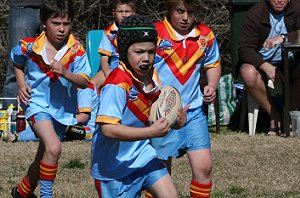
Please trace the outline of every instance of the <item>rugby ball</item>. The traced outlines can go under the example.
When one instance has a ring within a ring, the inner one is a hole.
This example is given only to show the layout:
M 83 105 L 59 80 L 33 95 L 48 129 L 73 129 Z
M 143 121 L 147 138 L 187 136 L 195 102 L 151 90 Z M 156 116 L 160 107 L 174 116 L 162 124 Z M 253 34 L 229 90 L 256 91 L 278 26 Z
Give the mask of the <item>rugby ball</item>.
M 152 105 L 151 110 L 150 108 L 149 123 L 150 125 L 154 123 L 155 121 L 161 117 L 163 117 L 167 119 L 171 127 L 175 126 L 177 119 L 177 114 L 178 110 L 182 107 L 181 98 L 180 94 L 176 88 L 172 86 L 166 85 L 168 86 L 164 86 L 161 90 L 161 92 L 158 98 Z

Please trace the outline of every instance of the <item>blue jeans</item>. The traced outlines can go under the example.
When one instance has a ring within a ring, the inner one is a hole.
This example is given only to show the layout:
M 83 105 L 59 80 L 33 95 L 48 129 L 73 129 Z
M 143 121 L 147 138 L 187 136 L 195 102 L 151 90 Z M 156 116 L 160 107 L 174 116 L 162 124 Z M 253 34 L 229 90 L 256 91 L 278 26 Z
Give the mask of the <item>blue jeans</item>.
M 10 7 L 8 21 L 8 53 L 10 58 L 10 53 L 13 47 L 17 46 L 21 38 L 28 37 L 35 37 L 40 31 L 40 26 L 39 7 Z M 12 62 L 9 57 L 7 68 L 6 78 L 3 89 L 3 94 L 2 92 L 3 97 L 16 97 L 17 95 L 18 89 L 15 76 L 13 71 Z

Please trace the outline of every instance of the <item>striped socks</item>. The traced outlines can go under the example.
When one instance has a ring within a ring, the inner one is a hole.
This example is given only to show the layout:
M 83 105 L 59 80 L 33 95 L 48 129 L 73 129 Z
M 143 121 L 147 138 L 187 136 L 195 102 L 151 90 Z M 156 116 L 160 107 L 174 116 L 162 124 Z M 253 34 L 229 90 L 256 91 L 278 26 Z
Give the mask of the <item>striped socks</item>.
M 44 198 L 48 197 L 52 197 L 52 189 L 54 181 L 56 176 L 58 164 L 51 164 L 53 165 L 46 164 L 41 161 L 40 164 L 40 196 Z
M 202 184 L 193 179 L 191 180 L 190 193 L 190 194 L 192 198 L 209 198 L 210 196 L 211 189 L 212 185 L 212 182 L 211 182 L 207 184 Z
M 18 190 L 19 194 L 23 197 L 27 197 L 33 193 L 36 187 L 36 185 L 34 185 L 34 186 L 30 184 L 27 180 L 27 179 L 26 175 L 22 180 L 22 181 L 18 186 Z

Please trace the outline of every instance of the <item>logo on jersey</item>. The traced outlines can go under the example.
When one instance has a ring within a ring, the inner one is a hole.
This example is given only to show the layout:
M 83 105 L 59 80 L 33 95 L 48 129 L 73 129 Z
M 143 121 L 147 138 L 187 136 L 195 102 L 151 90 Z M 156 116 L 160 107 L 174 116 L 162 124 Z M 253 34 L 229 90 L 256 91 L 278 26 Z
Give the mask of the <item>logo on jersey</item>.
M 166 39 L 165 40 L 161 40 L 158 46 L 158 48 L 165 50 L 171 50 L 173 47 L 174 46 L 170 40 Z
M 138 99 L 137 95 L 139 94 L 139 93 L 135 86 L 131 86 L 129 92 L 129 97 L 128 95 L 129 99 L 129 100 L 134 101 Z
M 206 48 L 208 40 L 209 39 L 205 36 L 200 36 L 198 42 L 197 40 L 200 49 L 202 49 L 202 50 Z
M 33 53 L 33 49 L 32 51 L 33 45 L 35 43 L 29 43 L 27 46 L 27 51 L 29 55 L 32 55 Z

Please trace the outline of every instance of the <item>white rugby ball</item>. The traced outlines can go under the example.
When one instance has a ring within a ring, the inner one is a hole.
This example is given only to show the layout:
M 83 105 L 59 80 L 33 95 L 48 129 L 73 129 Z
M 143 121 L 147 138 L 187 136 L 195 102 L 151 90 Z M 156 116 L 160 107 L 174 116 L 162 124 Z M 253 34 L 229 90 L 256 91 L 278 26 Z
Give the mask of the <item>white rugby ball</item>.
M 153 124 L 155 121 L 161 117 L 163 117 L 167 119 L 170 125 L 170 127 L 173 127 L 176 123 L 177 119 L 177 115 L 178 109 L 182 107 L 181 98 L 180 94 L 176 88 L 172 86 L 166 85 L 168 86 L 164 86 L 161 90 L 161 92 L 157 100 L 153 103 L 151 108 L 150 111 L 149 120 L 149 124 Z

